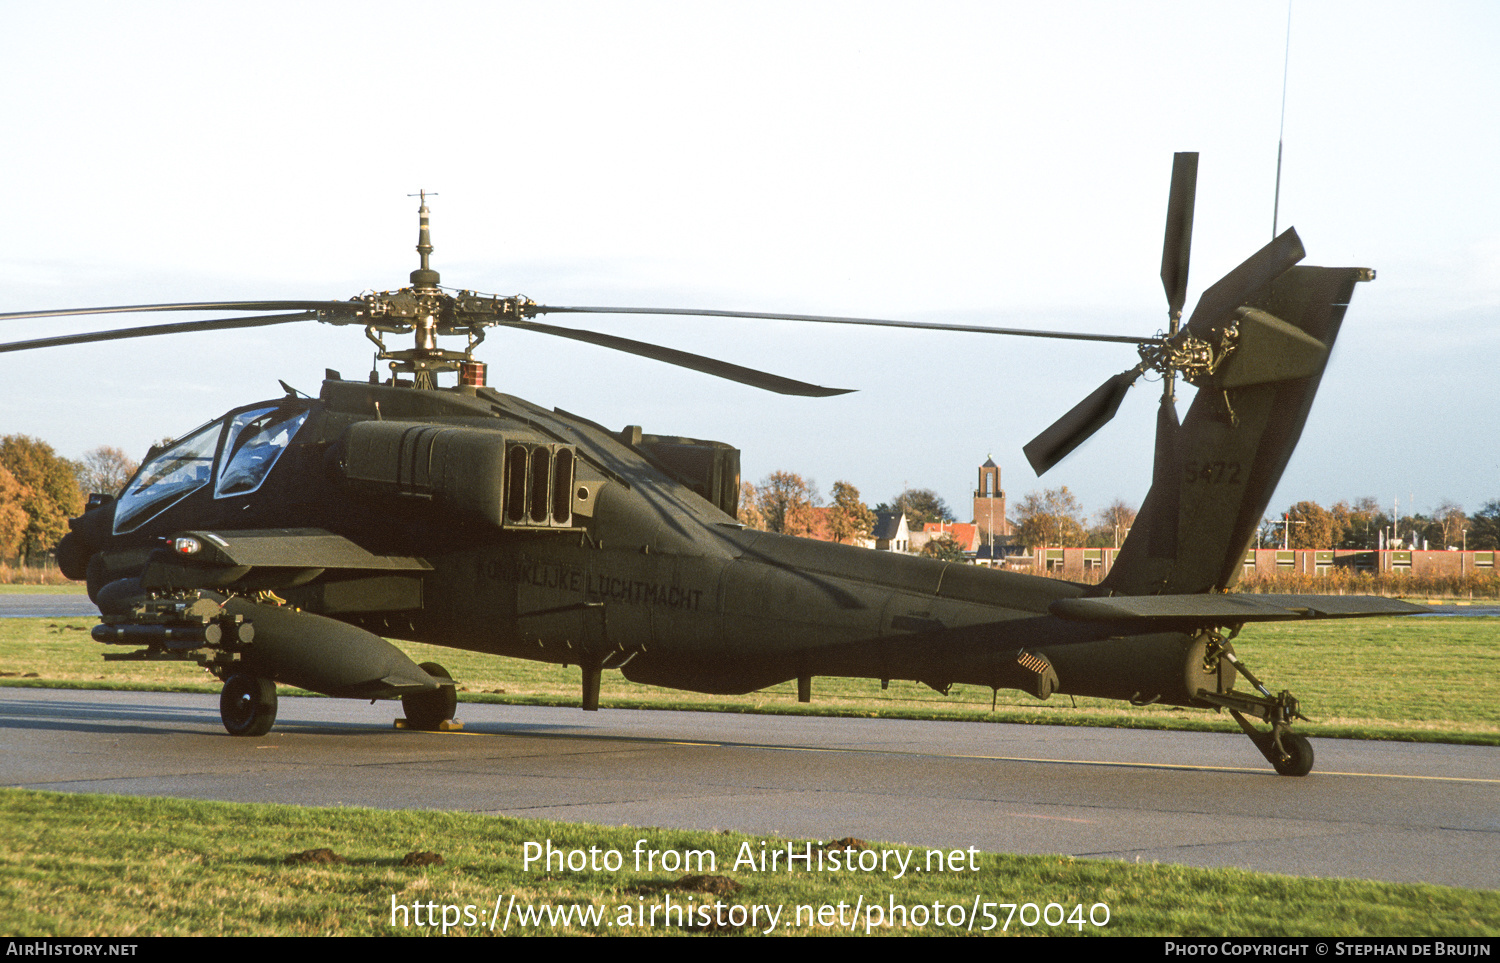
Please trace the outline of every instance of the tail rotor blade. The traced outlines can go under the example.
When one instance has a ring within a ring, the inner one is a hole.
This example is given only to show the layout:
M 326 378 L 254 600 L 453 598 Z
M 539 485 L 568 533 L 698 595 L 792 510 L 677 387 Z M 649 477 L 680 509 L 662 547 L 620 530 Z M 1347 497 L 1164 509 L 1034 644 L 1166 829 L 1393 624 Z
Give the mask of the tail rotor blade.
M 1169 304 L 1169 314 L 1176 318 L 1184 306 L 1188 279 L 1198 162 L 1198 152 L 1179 152 L 1174 155 L 1174 160 L 1165 232 L 1161 276 Z
M 1023 451 L 1037 475 L 1043 474 L 1073 451 L 1115 415 L 1125 395 L 1141 373 L 1141 368 L 1135 368 L 1112 377 L 1025 446 Z
M 1237 308 L 1248 303 L 1259 292 L 1305 257 L 1305 251 L 1294 228 L 1290 228 L 1222 278 L 1202 294 L 1188 323 L 1188 327 L 1195 337 L 1202 337 L 1207 333 L 1205 329 L 1223 319 Z

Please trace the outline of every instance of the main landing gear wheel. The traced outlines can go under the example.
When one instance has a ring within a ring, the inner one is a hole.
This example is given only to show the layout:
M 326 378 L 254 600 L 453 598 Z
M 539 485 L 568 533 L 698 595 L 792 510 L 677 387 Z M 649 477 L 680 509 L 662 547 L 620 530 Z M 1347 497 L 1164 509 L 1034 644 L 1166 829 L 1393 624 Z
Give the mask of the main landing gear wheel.
M 221 694 L 220 706 L 222 722 L 228 733 L 235 736 L 258 737 L 267 734 L 274 725 L 278 704 L 276 689 L 273 681 L 238 672 L 227 679 Z
M 437 690 L 401 696 L 408 728 L 425 731 L 439 731 L 444 723 L 452 719 L 456 711 L 456 689 L 447 670 L 438 663 L 422 663 L 419 667 L 433 677 L 448 680 L 448 684 L 442 685 Z

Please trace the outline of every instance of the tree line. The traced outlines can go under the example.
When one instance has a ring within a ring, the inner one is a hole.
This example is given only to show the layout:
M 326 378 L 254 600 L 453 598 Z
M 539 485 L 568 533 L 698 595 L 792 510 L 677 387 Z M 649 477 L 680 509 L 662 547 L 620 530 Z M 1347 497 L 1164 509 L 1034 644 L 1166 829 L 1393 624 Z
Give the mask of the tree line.
M 1433 549 L 1460 548 L 1483 550 L 1500 549 L 1500 500 L 1491 500 L 1471 516 L 1451 500 L 1443 502 L 1431 515 L 1416 513 L 1394 517 L 1383 509 L 1372 496 L 1353 502 L 1339 501 L 1327 509 L 1310 500 L 1293 504 L 1279 519 L 1268 520 L 1262 527 L 1261 542 L 1266 547 L 1325 549 L 1429 548 Z
M 101 445 L 76 462 L 59 456 L 48 443 L 20 434 L 0 437 L 0 559 L 37 559 L 49 553 L 68 531 L 67 520 L 82 514 L 88 492 L 118 493 L 139 466 L 120 449 Z
M 1430 515 L 1415 513 L 1393 518 L 1371 496 L 1325 508 L 1312 501 L 1297 502 L 1278 519 L 1267 519 L 1258 534 L 1258 546 L 1314 549 L 1374 549 L 1399 544 L 1407 547 L 1500 549 L 1500 500 L 1490 501 L 1471 516 L 1455 503 L 1445 501 Z M 1014 541 L 1024 546 L 1073 547 L 1119 547 L 1136 519 L 1137 509 L 1119 498 L 1090 515 L 1067 486 L 1030 492 L 1009 507 L 1008 515 Z M 742 487 L 740 518 L 748 527 L 794 535 L 816 535 L 820 528 L 816 509 L 824 504 L 815 484 L 792 472 L 778 471 L 767 476 L 758 486 L 745 482 Z M 835 483 L 826 534 L 838 542 L 853 543 L 870 536 L 876 512 L 903 511 L 914 532 L 927 522 L 952 522 L 956 518 L 945 502 L 930 489 L 909 489 L 869 510 L 852 484 L 842 481 Z M 930 541 L 927 553 L 949 558 L 961 553 L 949 538 Z
M 870 509 L 862 500 L 858 489 L 847 481 L 835 482 L 828 512 L 819 512 L 825 506 L 816 483 L 790 471 L 774 471 L 757 484 L 742 482 L 739 519 L 747 528 L 800 536 L 824 535 L 840 543 L 854 544 L 871 537 L 877 512 L 903 512 L 912 531 L 919 531 L 927 523 L 950 523 L 958 520 L 946 501 L 930 489 L 909 488 Z M 1095 515 L 1091 526 L 1086 523 L 1078 499 L 1065 487 L 1027 494 L 1014 508 L 1010 521 L 1017 540 L 1026 545 L 1071 546 L 1119 546 L 1135 518 L 1136 510 L 1119 499 Z M 962 547 L 946 534 L 927 541 L 920 553 L 945 560 L 962 558 Z
M 1137 509 L 1120 499 L 1090 516 L 1086 515 L 1079 500 L 1065 485 L 1059 488 L 1028 493 L 1011 508 L 1010 521 L 1015 541 L 1027 546 L 1070 547 L 1117 547 L 1122 544 L 1137 515 Z
M 747 528 L 806 537 L 825 537 L 843 544 L 857 544 L 870 538 L 875 528 L 877 512 L 903 512 L 913 530 L 928 522 L 951 522 L 956 519 L 945 501 L 930 489 L 908 489 L 871 509 L 863 500 L 858 488 L 846 481 L 836 481 L 832 488 L 830 504 L 826 505 L 815 481 L 787 471 L 774 471 L 757 484 L 742 482 L 738 518 Z M 962 558 L 962 548 L 947 535 L 927 541 L 920 553 L 943 559 Z
M 1500 549 L 1500 500 L 1492 500 L 1470 516 L 1459 505 L 1445 501 L 1430 515 L 1415 513 L 1394 518 L 1383 510 L 1372 496 L 1352 502 L 1340 501 L 1327 509 L 1311 501 L 1298 501 L 1277 519 L 1266 519 L 1258 532 L 1257 545 L 1266 548 L 1371 550 L 1383 547 Z M 1029 493 L 1015 506 L 1010 519 L 1017 541 L 1028 546 L 1074 547 L 1118 547 L 1134 520 L 1137 511 L 1119 499 L 1095 515 L 1090 527 L 1078 501 L 1065 487 Z

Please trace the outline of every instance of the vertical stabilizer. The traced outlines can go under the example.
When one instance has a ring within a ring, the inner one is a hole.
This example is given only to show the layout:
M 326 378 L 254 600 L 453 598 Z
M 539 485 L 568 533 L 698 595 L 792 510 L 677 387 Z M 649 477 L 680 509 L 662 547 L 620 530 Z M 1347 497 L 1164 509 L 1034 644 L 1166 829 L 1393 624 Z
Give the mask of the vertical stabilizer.
M 1237 313 L 1236 347 L 1210 375 L 1198 381 L 1198 391 L 1177 434 L 1176 461 L 1180 471 L 1176 486 L 1157 478 L 1115 563 L 1100 589 L 1118 595 L 1185 594 L 1227 589 L 1238 577 L 1244 556 L 1301 433 L 1356 282 L 1373 278 L 1370 269 L 1301 267 L 1290 268 Z

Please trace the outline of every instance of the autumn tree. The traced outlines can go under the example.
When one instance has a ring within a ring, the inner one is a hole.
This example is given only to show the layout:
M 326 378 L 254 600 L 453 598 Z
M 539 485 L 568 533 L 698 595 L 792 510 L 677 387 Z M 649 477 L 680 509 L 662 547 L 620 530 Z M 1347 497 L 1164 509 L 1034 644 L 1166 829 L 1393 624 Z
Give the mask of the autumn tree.
M 906 489 L 889 503 L 881 503 L 875 510 L 881 512 L 900 512 L 905 514 L 909 527 L 915 531 L 928 522 L 954 522 L 956 518 L 943 499 L 930 489 Z
M 139 467 L 139 463 L 133 460 L 121 449 L 109 446 L 100 446 L 85 454 L 79 465 L 78 476 L 80 485 L 85 493 L 97 492 L 118 495 Z
M 8 469 L 0 466 L 0 560 L 12 558 L 19 553 L 22 540 L 27 528 L 28 517 L 23 505 L 27 492 Z
M 927 541 L 918 553 L 922 556 L 945 561 L 963 561 L 965 556 L 962 546 L 949 534 L 943 533 Z
M 48 443 L 23 435 L 10 435 L 0 439 L 0 465 L 11 474 L 22 490 L 18 502 L 28 518 L 18 546 L 19 554 L 30 557 L 50 551 L 67 531 L 67 520 L 82 513 L 84 498 L 79 486 L 76 468 L 71 462 L 57 455 Z
M 1438 508 L 1435 514 L 1435 522 L 1440 532 L 1442 548 L 1461 548 L 1464 541 L 1464 533 L 1470 523 L 1461 506 L 1445 500 Z
M 1109 506 L 1094 515 L 1095 524 L 1088 534 L 1088 545 L 1098 547 L 1119 547 L 1137 517 L 1137 510 L 1118 498 Z
M 848 482 L 840 481 L 834 483 L 832 490 L 833 505 L 829 515 L 829 534 L 837 543 L 854 543 L 869 536 L 875 524 L 875 514 L 861 501 L 858 489 Z
M 1013 530 L 1023 544 L 1033 547 L 1049 546 L 1066 547 L 1083 545 L 1084 537 L 1081 505 L 1067 487 L 1028 493 L 1015 508 L 1015 516 L 1012 520 Z
M 1390 524 L 1390 519 L 1381 509 L 1375 497 L 1367 496 L 1355 501 L 1352 506 L 1342 500 L 1331 507 L 1339 532 L 1332 548 L 1369 550 L 1379 548 L 1381 530 Z
M 749 482 L 742 482 L 741 491 L 737 513 L 737 518 L 746 528 L 763 531 L 767 529 L 764 516 L 759 507 L 759 495 L 754 485 Z
M 1490 550 L 1500 549 L 1500 500 L 1489 501 L 1472 517 L 1467 538 L 1467 547 L 1471 549 Z
M 1423 513 L 1414 513 L 1405 517 L 1403 524 L 1409 533 L 1409 543 L 1407 547 L 1413 549 L 1421 549 L 1428 547 L 1442 548 L 1442 527 L 1434 519 Z
M 1336 522 L 1334 514 L 1311 500 L 1295 503 L 1284 515 L 1283 526 L 1287 529 L 1284 536 L 1288 549 L 1331 549 L 1343 532 Z
M 821 501 L 815 482 L 805 480 L 798 474 L 777 470 L 763 479 L 758 490 L 758 506 L 763 517 L 767 531 L 796 535 L 811 534 L 815 528 L 815 520 L 809 510 Z

